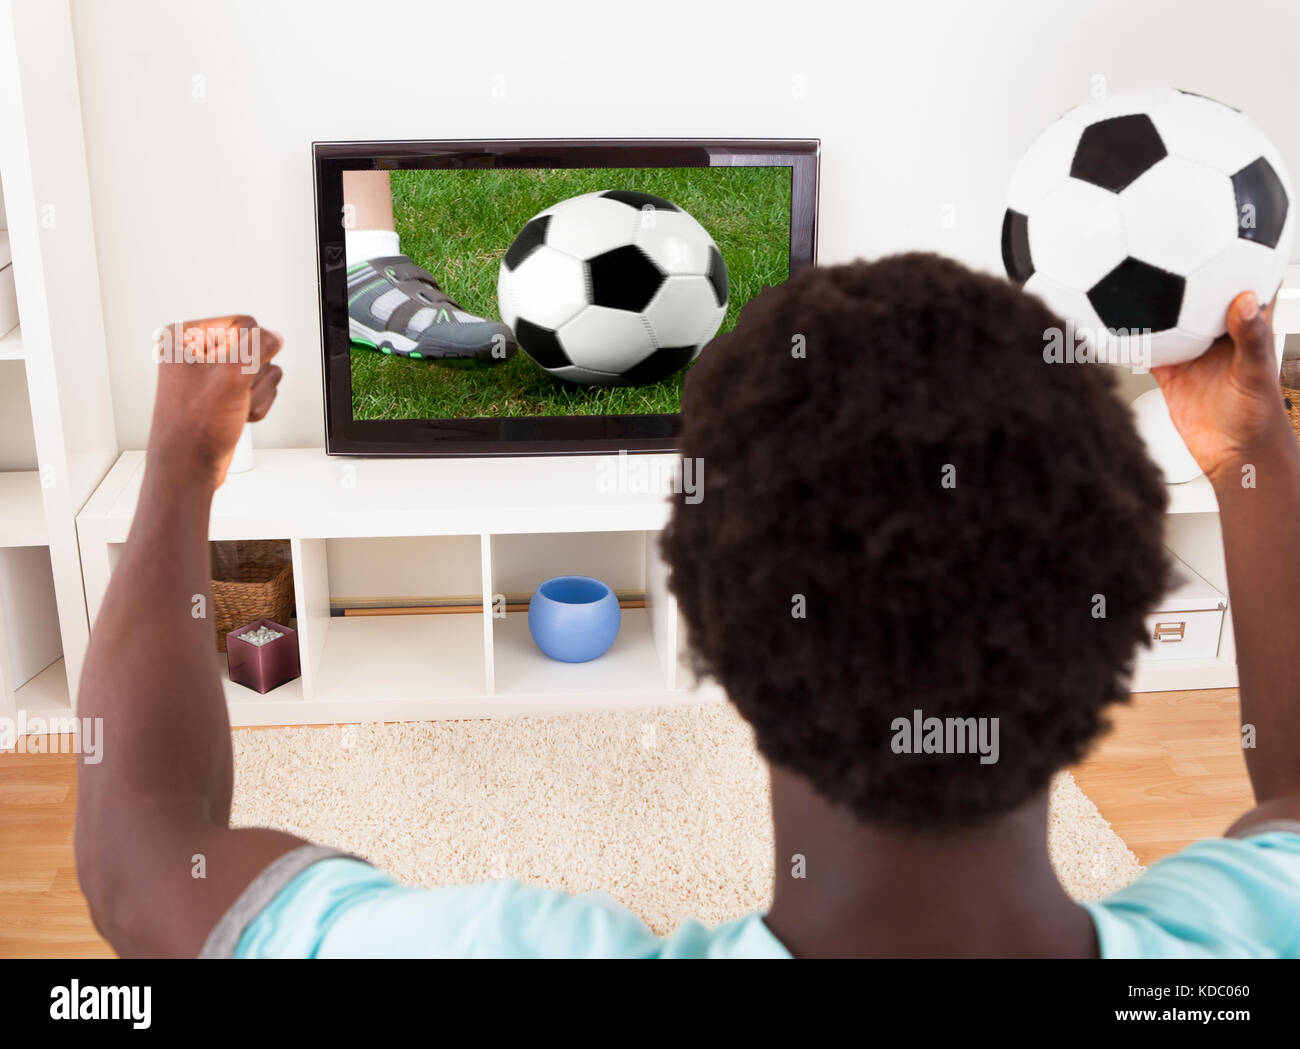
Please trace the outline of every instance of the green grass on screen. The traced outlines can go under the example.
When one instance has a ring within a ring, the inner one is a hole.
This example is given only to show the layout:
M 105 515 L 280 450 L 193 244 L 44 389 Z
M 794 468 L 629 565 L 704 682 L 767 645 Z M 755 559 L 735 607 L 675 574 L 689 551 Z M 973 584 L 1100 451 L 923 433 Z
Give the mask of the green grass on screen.
M 713 236 L 728 267 L 730 302 L 720 333 L 732 330 L 739 309 L 763 287 L 787 280 L 789 252 L 790 169 L 778 168 L 578 169 L 507 171 L 396 171 L 391 174 L 394 217 L 403 253 L 432 274 L 448 294 L 471 313 L 497 319 L 496 285 L 500 259 L 529 218 L 563 199 L 592 191 L 617 188 L 643 191 L 668 199 L 694 216 Z M 353 415 L 357 420 L 602 414 L 661 414 L 678 412 L 685 369 L 649 387 L 579 388 L 551 377 L 520 349 L 505 362 L 454 367 L 429 361 L 388 356 L 354 346 L 351 353 Z

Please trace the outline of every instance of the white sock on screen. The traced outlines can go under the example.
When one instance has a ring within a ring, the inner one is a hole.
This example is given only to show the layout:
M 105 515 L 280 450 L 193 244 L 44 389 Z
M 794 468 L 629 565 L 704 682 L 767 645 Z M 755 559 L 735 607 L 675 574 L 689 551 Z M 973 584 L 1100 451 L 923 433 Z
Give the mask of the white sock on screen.
M 350 267 L 360 262 L 377 257 L 395 256 L 400 254 L 400 243 L 398 233 L 390 230 L 345 230 L 345 245 L 346 265 Z

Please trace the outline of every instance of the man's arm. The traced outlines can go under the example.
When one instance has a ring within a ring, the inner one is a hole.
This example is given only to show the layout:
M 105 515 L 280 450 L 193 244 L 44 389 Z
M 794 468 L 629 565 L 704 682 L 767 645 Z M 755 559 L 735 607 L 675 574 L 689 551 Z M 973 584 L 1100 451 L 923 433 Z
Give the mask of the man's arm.
M 1300 645 L 1295 632 L 1300 620 L 1300 447 L 1283 408 L 1269 310 L 1261 311 L 1251 294 L 1237 297 L 1229 312 L 1229 337 L 1189 364 L 1152 370 L 1163 388 L 1172 417 L 1188 447 L 1213 484 L 1220 510 L 1232 614 L 1236 637 L 1242 723 L 1254 727 L 1254 746 L 1244 751 L 1257 805 L 1233 825 L 1230 834 L 1269 819 L 1300 819 Z
M 76 843 L 78 871 L 96 926 L 121 955 L 194 956 L 217 921 L 253 878 L 274 858 L 304 843 L 291 835 L 266 829 L 233 830 L 228 826 L 233 780 L 230 730 L 209 618 L 191 615 L 198 596 L 211 608 L 208 526 L 212 495 L 223 480 L 243 423 L 263 418 L 274 399 L 281 371 L 269 362 L 281 345 L 278 337 L 244 316 L 174 325 L 172 335 L 206 337 L 204 362 L 185 363 L 181 353 L 161 364 L 144 481 L 131 530 L 92 633 L 78 700 L 78 715 L 104 719 L 103 761 L 79 767 Z M 253 368 L 230 352 L 241 338 L 258 356 Z
M 1228 580 L 1236 638 L 1242 724 L 1254 727 L 1254 746 L 1244 750 L 1257 805 L 1231 828 L 1236 834 L 1250 824 L 1278 818 L 1300 820 L 1300 637 L 1296 636 L 1300 623 L 1300 446 L 1289 426 L 1277 441 L 1261 447 L 1231 475 L 1216 484 L 1227 559 Z M 1243 468 L 1253 468 L 1258 487 L 1243 487 Z

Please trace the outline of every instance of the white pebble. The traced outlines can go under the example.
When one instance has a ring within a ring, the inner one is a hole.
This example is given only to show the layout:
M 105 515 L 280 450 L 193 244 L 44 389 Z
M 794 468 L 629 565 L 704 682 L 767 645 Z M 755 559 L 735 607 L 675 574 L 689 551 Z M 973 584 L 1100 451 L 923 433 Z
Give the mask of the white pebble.
M 285 635 L 281 632 L 265 626 L 238 635 L 238 639 L 260 647 Z

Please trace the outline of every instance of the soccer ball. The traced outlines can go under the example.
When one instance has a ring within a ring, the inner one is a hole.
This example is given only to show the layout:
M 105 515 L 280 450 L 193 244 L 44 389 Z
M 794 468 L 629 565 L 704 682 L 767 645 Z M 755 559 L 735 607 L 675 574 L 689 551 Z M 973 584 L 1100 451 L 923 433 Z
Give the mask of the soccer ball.
M 715 242 L 700 223 L 673 203 L 646 193 L 614 189 L 588 193 L 564 200 L 530 218 L 503 257 L 498 275 L 498 301 L 501 319 L 514 331 L 518 345 L 545 370 L 562 379 L 585 385 L 641 385 L 657 382 L 690 363 L 716 332 L 725 316 L 728 299 L 728 271 Z
M 1116 363 L 1174 364 L 1196 358 L 1226 331 L 1226 309 L 1237 294 L 1251 289 L 1265 305 L 1279 290 L 1290 255 L 1295 223 L 1289 179 L 1278 152 L 1241 112 L 1208 98 L 1168 87 L 1124 93 L 1073 108 L 1043 132 L 1020 160 L 1010 183 L 1002 233 L 1002 256 L 1008 275 L 1077 327 L 1075 336 L 1098 356 Z

